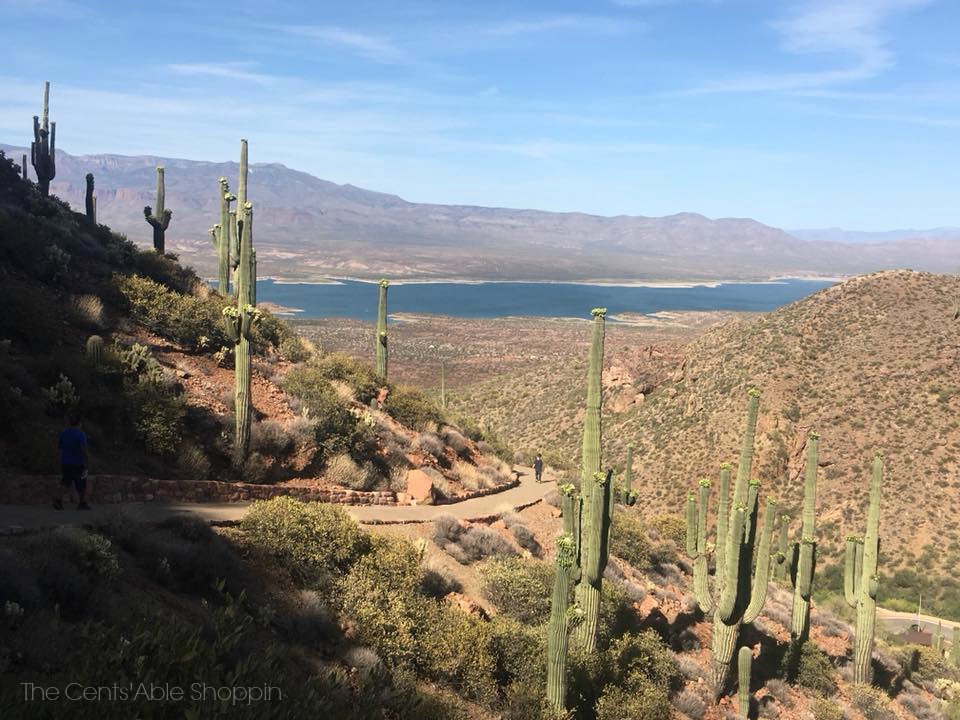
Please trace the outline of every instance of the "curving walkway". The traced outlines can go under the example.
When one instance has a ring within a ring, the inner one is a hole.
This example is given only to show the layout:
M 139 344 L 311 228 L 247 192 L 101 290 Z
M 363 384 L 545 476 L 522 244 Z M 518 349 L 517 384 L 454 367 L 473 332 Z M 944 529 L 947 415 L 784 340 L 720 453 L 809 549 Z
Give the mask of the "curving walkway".
M 90 512 L 68 509 L 57 511 L 50 507 L 22 505 L 0 505 L 0 535 L 18 534 L 22 532 L 65 526 L 80 526 L 104 520 L 119 510 L 133 519 L 145 522 L 161 522 L 172 517 L 193 516 L 214 524 L 231 524 L 241 520 L 250 503 L 150 503 L 97 504 Z M 429 506 L 342 506 L 357 521 L 364 524 L 418 523 L 431 521 L 441 515 L 450 515 L 463 520 L 481 520 L 493 517 L 506 510 L 517 510 L 538 503 L 555 485 L 555 477 L 547 472 L 543 484 L 535 483 L 532 468 L 516 468 L 520 474 L 520 485 L 502 492 L 447 505 Z

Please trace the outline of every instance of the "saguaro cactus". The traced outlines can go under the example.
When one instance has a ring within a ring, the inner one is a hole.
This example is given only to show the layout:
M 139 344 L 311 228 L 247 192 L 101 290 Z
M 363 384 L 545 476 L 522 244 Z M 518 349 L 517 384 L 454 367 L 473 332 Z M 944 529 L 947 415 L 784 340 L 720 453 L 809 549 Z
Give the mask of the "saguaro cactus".
M 601 379 L 604 345 L 606 308 L 592 309 L 593 322 L 593 334 L 587 381 L 586 409 L 582 445 L 581 480 L 582 510 L 580 551 L 582 572 L 576 588 L 576 598 L 585 615 L 584 620 L 575 630 L 575 639 L 579 646 L 588 651 L 595 651 L 602 578 L 606 565 L 611 507 L 610 496 L 611 490 L 610 473 L 605 477 L 601 472 L 601 421 L 602 387 Z
M 165 195 L 164 172 L 163 166 L 156 167 L 157 177 L 156 200 L 155 208 L 144 206 L 144 219 L 153 227 L 153 242 L 155 251 L 159 254 L 165 254 L 165 232 L 169 225 L 172 215 L 172 211 L 165 208 Z
M 943 630 L 942 621 L 938 621 L 937 630 L 933 638 L 933 647 L 942 657 L 944 653 L 944 639 L 945 641 Z
M 806 640 L 809 630 L 810 603 L 816 560 L 815 513 L 819 433 L 811 432 L 808 437 L 805 467 L 804 497 L 801 538 L 794 550 L 795 561 L 792 576 L 794 591 L 792 615 L 791 637 L 795 643 L 800 644 Z
M 39 116 L 33 116 L 34 140 L 31 145 L 31 161 L 36 173 L 38 187 L 44 196 L 48 196 L 50 183 L 56 176 L 55 153 L 55 139 L 56 123 L 49 122 L 49 93 L 50 83 L 46 81 L 44 87 L 42 122 Z
M 739 717 L 745 720 L 749 719 L 751 700 L 750 686 L 753 655 L 751 648 L 744 646 L 739 649 L 738 656 L 738 703 Z
M 24 153 L 21 160 L 21 175 L 23 180 L 25 181 L 28 179 L 27 162 L 27 155 Z
M 96 196 L 94 193 L 94 175 L 91 173 L 87 173 L 85 178 L 86 180 L 85 203 L 86 216 L 92 223 L 96 223 Z
M 240 212 L 231 214 L 232 222 L 232 239 L 229 251 L 229 259 L 234 295 L 237 291 L 237 275 L 240 258 L 240 252 L 239 245 L 242 234 L 242 209 L 247 201 L 248 167 L 248 143 L 247 139 L 241 139 L 240 156 L 238 175 L 238 186 L 236 198 L 238 211 Z M 254 250 L 253 263 L 256 263 Z
M 567 484 L 560 487 L 562 504 L 563 532 L 556 542 L 555 573 L 548 633 L 547 656 L 547 686 L 546 691 L 548 703 L 559 715 L 565 711 L 567 682 L 566 673 L 569 632 L 583 621 L 583 613 L 579 606 L 570 604 L 571 585 L 579 580 L 580 571 L 578 563 L 579 547 L 579 534 L 578 521 L 580 500 L 576 495 L 574 485 Z
M 617 501 L 628 506 L 632 506 L 636 503 L 637 497 L 637 493 L 632 489 L 633 469 L 633 451 L 635 447 L 633 443 L 627 443 L 625 465 L 623 475 L 623 484 L 610 496 Z M 611 518 L 613 511 L 611 508 Z
M 235 422 L 234 459 L 238 461 L 245 458 L 249 445 L 251 408 L 250 343 L 253 328 L 261 317 L 254 303 L 253 285 L 257 282 L 252 261 L 252 225 L 253 205 L 248 201 L 243 207 L 242 234 L 236 283 L 237 304 L 228 306 L 223 311 L 228 337 L 234 342 L 235 374 Z
M 879 522 L 882 478 L 883 474 L 883 457 L 879 453 L 874 457 L 866 534 L 862 539 L 854 536 L 847 537 L 845 551 L 844 593 L 847 603 L 857 611 L 853 663 L 854 683 L 870 683 L 872 674 L 871 661 L 874 639 L 876 616 L 876 601 L 879 579 L 877 569 L 879 545 Z
M 388 372 L 388 347 L 387 324 L 387 293 L 390 282 L 386 279 L 381 279 L 379 283 L 379 292 L 376 331 L 376 370 L 378 378 L 383 382 L 387 382 Z
M 950 657 L 955 666 L 960 667 L 960 625 L 954 625 L 952 633 L 952 639 Z
M 775 500 L 768 500 L 763 516 L 763 524 L 756 550 L 756 566 L 751 573 L 757 532 L 759 480 L 749 481 L 754 451 L 754 440 L 759 404 L 759 391 L 753 389 L 748 392 L 748 412 L 731 506 L 729 492 L 731 466 L 727 464 L 721 465 L 720 488 L 720 503 L 717 518 L 716 547 L 716 572 L 712 592 L 709 584 L 708 569 L 710 547 L 707 542 L 707 518 L 711 482 L 705 478 L 699 481 L 699 498 L 690 492 L 687 502 L 687 550 L 694 560 L 694 594 L 703 613 L 714 612 L 712 652 L 710 676 L 716 698 L 722 694 L 728 682 L 730 667 L 742 623 L 749 623 L 756 619 L 765 603 L 770 566 L 770 547 L 776 504 Z
M 792 566 L 792 556 L 789 546 L 789 527 L 790 517 L 786 515 L 782 515 L 779 520 L 778 550 L 774 556 L 773 578 L 776 582 L 785 580 Z
M 231 254 L 235 243 L 233 236 L 235 229 L 235 214 L 231 212 L 230 203 L 237 199 L 230 193 L 228 181 L 225 177 L 219 177 L 218 182 L 218 193 L 220 208 L 220 221 L 210 229 L 211 239 L 217 252 L 218 262 L 218 291 L 225 296 L 230 292 L 230 280 L 233 266 Z

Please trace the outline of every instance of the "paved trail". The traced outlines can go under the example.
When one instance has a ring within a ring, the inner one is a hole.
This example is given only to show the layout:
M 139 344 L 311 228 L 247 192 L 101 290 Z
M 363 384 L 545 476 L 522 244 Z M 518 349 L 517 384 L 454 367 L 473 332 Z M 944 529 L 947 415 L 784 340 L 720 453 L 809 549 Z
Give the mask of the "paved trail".
M 902 632 L 917 622 L 917 614 L 910 612 L 900 612 L 877 607 L 877 618 L 889 632 L 896 633 Z M 936 632 L 938 623 L 942 622 L 945 636 L 949 644 L 953 627 L 960 627 L 960 622 L 945 620 L 932 616 L 921 614 L 920 619 L 921 629 L 928 632 Z
M 67 525 L 83 525 L 102 520 L 119 510 L 132 518 L 146 522 L 159 522 L 175 516 L 194 516 L 215 524 L 238 522 L 246 512 L 249 503 L 150 503 L 97 504 L 90 512 L 68 509 L 57 511 L 50 507 L 21 505 L 0 505 L 0 533 L 6 533 L 57 527 Z M 449 505 L 429 506 L 343 506 L 358 522 L 367 524 L 428 522 L 444 514 L 465 520 L 486 519 L 508 509 L 520 509 L 539 502 L 555 486 L 554 477 L 548 474 L 542 485 L 535 482 L 532 468 L 516 468 L 521 474 L 521 485 L 502 492 Z

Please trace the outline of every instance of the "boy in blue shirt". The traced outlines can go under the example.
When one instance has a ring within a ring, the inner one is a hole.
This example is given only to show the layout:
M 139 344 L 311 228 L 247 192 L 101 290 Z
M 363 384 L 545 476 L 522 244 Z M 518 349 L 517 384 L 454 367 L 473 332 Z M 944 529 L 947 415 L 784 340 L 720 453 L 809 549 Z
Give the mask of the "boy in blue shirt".
M 59 446 L 61 458 L 62 478 L 61 483 L 62 487 L 75 489 L 78 497 L 77 509 L 90 510 L 85 498 L 87 479 L 87 436 L 80 428 L 80 416 L 78 412 L 72 410 L 68 417 L 69 427 L 62 431 L 59 437 Z M 62 493 L 53 499 L 53 504 L 56 509 L 63 509 L 63 498 Z

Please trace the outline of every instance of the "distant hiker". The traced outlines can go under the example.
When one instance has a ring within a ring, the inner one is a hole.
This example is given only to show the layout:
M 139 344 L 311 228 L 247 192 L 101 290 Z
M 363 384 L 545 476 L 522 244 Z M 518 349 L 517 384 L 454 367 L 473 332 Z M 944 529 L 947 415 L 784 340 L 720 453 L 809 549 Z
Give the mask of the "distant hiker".
M 68 416 L 69 427 L 62 431 L 59 437 L 59 444 L 62 475 L 60 492 L 54 497 L 53 504 L 56 509 L 63 509 L 63 488 L 69 488 L 76 491 L 77 497 L 77 509 L 90 510 L 85 497 L 87 481 L 87 436 L 80 428 L 81 417 L 77 411 L 71 411 Z
M 538 453 L 534 461 L 533 466 L 534 469 L 536 482 L 538 483 L 542 482 L 543 465 L 543 461 L 540 453 Z

